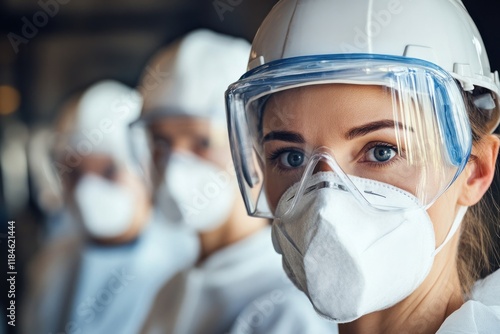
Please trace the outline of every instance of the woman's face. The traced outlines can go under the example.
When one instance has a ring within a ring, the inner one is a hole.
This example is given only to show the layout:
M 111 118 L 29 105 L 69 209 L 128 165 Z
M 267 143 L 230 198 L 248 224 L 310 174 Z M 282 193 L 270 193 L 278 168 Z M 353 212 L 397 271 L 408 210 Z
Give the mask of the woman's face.
M 331 149 L 337 162 L 347 174 L 385 182 L 404 188 L 410 188 L 406 177 L 400 178 L 400 169 L 405 163 L 398 154 L 397 141 L 393 119 L 392 97 L 383 87 L 375 86 L 336 85 L 311 86 L 294 89 L 275 94 L 267 102 L 263 119 L 263 145 L 265 156 L 266 191 L 272 207 L 275 208 L 283 192 L 299 180 L 303 173 L 307 158 L 313 150 L 323 146 Z M 317 169 L 329 168 L 318 166 Z M 275 122 L 276 118 L 283 121 Z
M 391 92 L 381 86 L 369 86 L 334 84 L 303 87 L 276 93 L 267 101 L 262 121 L 262 138 L 264 157 L 265 189 L 271 210 L 275 210 L 282 195 L 288 188 L 300 180 L 307 162 L 308 154 L 317 148 L 325 146 L 330 149 L 336 161 L 347 174 L 388 183 L 412 193 L 417 189 L 424 170 L 417 164 L 410 166 L 405 157 L 405 142 L 398 141 L 399 135 L 409 141 L 413 130 L 404 131 L 407 137 L 398 134 L 406 126 L 394 122 L 393 105 Z M 428 212 L 440 219 L 452 220 L 455 210 L 450 209 L 448 214 L 440 213 L 440 207 L 445 207 L 456 199 L 456 195 L 450 196 L 449 192 L 455 192 L 452 186 L 433 206 Z M 319 162 L 314 171 L 328 171 L 332 169 L 325 163 Z

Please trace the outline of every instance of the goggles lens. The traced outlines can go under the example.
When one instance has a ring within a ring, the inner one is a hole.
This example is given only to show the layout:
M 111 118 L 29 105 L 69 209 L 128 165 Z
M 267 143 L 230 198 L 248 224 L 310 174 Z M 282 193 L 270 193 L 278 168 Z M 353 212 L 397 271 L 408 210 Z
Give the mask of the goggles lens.
M 299 182 L 307 185 L 307 179 L 318 172 L 333 171 L 342 178 L 345 187 L 367 206 L 380 210 L 405 210 L 409 208 L 382 203 L 364 186 L 361 191 L 356 184 L 358 179 L 371 180 L 398 188 L 416 197 L 418 206 L 428 206 L 446 190 L 463 169 L 470 154 L 472 139 L 467 113 L 459 87 L 447 72 L 427 62 L 396 57 L 355 56 L 337 56 L 303 57 L 279 61 L 265 65 L 248 73 L 228 90 L 227 95 L 231 144 L 241 188 L 249 213 L 256 216 L 274 217 L 274 208 L 287 189 Z

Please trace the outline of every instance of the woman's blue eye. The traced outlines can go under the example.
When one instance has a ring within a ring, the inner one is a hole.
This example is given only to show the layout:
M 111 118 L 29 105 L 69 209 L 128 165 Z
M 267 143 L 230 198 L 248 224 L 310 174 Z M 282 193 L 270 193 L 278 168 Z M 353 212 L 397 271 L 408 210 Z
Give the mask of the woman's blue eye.
M 285 166 L 289 168 L 296 168 L 302 166 L 304 162 L 305 158 L 303 153 L 298 151 L 287 151 L 289 152 L 284 152 L 280 157 L 280 163 Z
M 389 146 L 377 145 L 369 150 L 367 153 L 367 159 L 368 161 L 377 162 L 386 162 L 390 160 L 395 157 L 397 153 L 395 149 Z

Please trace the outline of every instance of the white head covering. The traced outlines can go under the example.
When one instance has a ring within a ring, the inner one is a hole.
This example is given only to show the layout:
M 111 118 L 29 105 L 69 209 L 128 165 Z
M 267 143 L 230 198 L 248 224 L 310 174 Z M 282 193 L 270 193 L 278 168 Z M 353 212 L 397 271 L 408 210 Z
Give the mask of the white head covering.
M 240 74 L 245 72 L 250 50 L 250 44 L 242 39 L 219 34 L 206 30 L 196 30 L 156 54 L 144 71 L 139 89 L 145 99 L 141 118 L 145 119 L 168 116 L 183 116 L 207 118 L 218 123 L 226 122 L 224 98 L 224 92 L 230 84 L 239 79 Z
M 107 80 L 96 83 L 84 92 L 77 106 L 76 117 L 73 132 L 71 136 L 70 143 L 73 148 L 83 155 L 102 153 L 108 155 L 130 166 L 133 162 L 130 146 L 129 131 L 128 124 L 139 116 L 142 103 L 142 99 L 137 91 L 115 81 Z

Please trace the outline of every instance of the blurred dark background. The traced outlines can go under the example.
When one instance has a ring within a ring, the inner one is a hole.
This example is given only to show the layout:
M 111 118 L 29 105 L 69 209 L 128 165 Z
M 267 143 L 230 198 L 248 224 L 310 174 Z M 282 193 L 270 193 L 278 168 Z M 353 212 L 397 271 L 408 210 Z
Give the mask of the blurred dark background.
M 230 0 L 208 1 L 163 0 L 125 1 L 69 0 L 5 0 L 0 7 L 0 28 L 1 32 L 0 47 L 0 84 L 11 84 L 20 92 L 22 99 L 17 113 L 22 120 L 30 124 L 50 119 L 61 94 L 67 93 L 104 78 L 113 78 L 134 86 L 144 64 L 154 51 L 178 36 L 199 27 L 207 27 L 216 31 L 238 36 L 251 40 L 260 22 L 276 1 L 266 0 Z M 33 36 L 19 41 L 17 54 L 7 36 L 12 32 L 23 38 Z M 38 32 L 23 28 L 26 24 L 23 17 L 32 23 L 37 23 L 40 27 L 33 25 Z M 50 15 L 37 13 L 41 11 Z
M 107 0 L 2 0 L 0 4 L 0 223 L 0 245 L 3 249 L 0 262 L 1 298 L 2 304 L 6 295 L 3 276 L 6 271 L 6 224 L 7 220 L 16 220 L 18 281 L 17 286 L 21 293 L 23 267 L 32 254 L 36 251 L 39 226 L 44 218 L 33 175 L 30 171 L 28 155 L 30 140 L 39 128 L 50 123 L 54 119 L 58 105 L 64 97 L 100 79 L 116 79 L 135 87 L 141 71 L 150 56 L 163 45 L 195 28 L 206 27 L 222 33 L 243 37 L 251 41 L 261 21 L 277 0 L 145 0 L 141 1 Z M 496 0 L 463 0 L 484 38 L 493 69 L 500 69 L 499 18 L 500 1 Z

